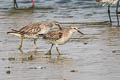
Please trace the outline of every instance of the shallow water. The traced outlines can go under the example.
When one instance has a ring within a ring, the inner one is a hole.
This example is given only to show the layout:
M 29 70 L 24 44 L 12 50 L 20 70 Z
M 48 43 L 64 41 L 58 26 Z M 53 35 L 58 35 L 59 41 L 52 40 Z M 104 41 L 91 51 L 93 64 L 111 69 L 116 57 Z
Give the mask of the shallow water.
M 103 7 L 97 3 L 93 0 L 40 0 L 36 0 L 35 8 L 29 8 L 31 5 L 30 1 L 24 0 L 18 0 L 19 9 L 12 9 L 13 5 L 12 0 L 0 0 L 1 5 L 0 6 L 0 80 L 119 80 L 120 78 L 120 27 L 116 27 L 116 18 L 114 14 L 114 7 L 112 7 L 112 11 L 113 25 L 112 27 L 110 26 L 108 21 L 109 21 L 107 13 L 107 7 Z M 25 40 L 24 39 L 22 51 L 17 49 L 20 42 L 18 38 L 14 36 L 9 35 L 5 34 L 12 29 L 17 29 L 17 30 L 26 25 L 29 24 L 40 21 L 52 21 L 55 20 L 59 22 L 63 25 L 62 26 L 66 27 L 72 24 L 75 24 L 79 26 L 81 32 L 82 32 L 86 35 L 79 35 L 79 33 L 75 33 L 72 38 L 67 44 L 60 46 L 59 47 L 60 51 L 63 55 L 58 56 L 54 46 L 51 56 L 47 56 L 45 55 L 48 50 L 51 47 L 42 40 L 38 40 L 37 42 L 39 45 L 39 49 L 35 49 L 34 45 L 32 40 Z

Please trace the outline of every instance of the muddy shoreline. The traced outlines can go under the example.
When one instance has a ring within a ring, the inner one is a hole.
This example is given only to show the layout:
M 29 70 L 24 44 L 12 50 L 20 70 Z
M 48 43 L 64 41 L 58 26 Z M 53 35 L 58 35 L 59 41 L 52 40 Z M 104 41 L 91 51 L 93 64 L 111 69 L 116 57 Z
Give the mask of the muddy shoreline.
M 110 26 L 109 22 L 108 21 L 107 11 L 107 7 L 102 7 L 99 5 L 93 0 L 92 1 L 86 0 L 85 1 L 79 0 L 69 0 L 64 3 L 64 4 L 60 0 L 47 1 L 41 0 L 37 3 L 36 4 L 36 8 L 32 9 L 28 9 L 28 7 L 32 4 L 28 2 L 27 3 L 22 0 L 19 3 L 20 9 L 14 9 L 12 8 L 12 4 L 13 3 L 8 0 L 4 1 L 1 1 L 0 10 L 0 80 L 119 80 L 120 78 L 120 27 L 116 27 L 116 20 L 115 15 L 111 16 L 113 17 L 113 26 Z M 46 42 L 40 39 L 37 42 L 40 48 L 36 49 L 35 48 L 33 44 L 33 40 L 27 40 L 29 39 L 24 40 L 22 50 L 17 49 L 20 42 L 20 41 L 21 40 L 14 36 L 9 35 L 5 34 L 12 29 L 19 29 L 24 26 L 35 22 L 44 21 L 53 21 L 55 20 L 59 22 L 60 22 L 64 29 L 70 25 L 78 25 L 81 32 L 82 32 L 86 35 L 79 35 L 79 33 L 75 33 L 71 39 L 67 44 L 60 46 L 59 45 L 60 52 L 63 54 L 59 56 L 58 55 L 54 47 L 52 51 L 52 55 L 51 56 L 45 55 L 48 50 L 50 47 L 50 45 L 45 43 Z M 114 7 L 112 7 L 112 15 L 114 12 Z

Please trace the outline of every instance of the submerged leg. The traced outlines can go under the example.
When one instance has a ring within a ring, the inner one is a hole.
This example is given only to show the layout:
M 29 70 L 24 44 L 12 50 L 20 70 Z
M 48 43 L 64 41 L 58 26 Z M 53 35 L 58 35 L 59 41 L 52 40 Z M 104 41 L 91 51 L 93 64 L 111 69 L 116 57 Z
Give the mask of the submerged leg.
M 108 5 L 108 14 L 111 25 L 112 23 L 110 12 L 110 5 Z
M 17 2 L 15 2 L 16 4 L 16 8 L 18 8 L 18 6 Z
M 53 46 L 53 44 L 52 44 L 50 49 L 49 50 L 46 55 L 51 55 L 51 51 Z
M 59 55 L 61 55 L 57 46 L 56 49 Z
M 118 27 L 119 25 L 119 16 L 118 15 L 119 13 L 118 12 L 119 2 L 118 0 L 116 7 L 116 11 L 117 23 Z
M 21 37 L 21 42 L 18 49 L 21 49 L 24 37 L 22 35 Z
M 18 8 L 18 6 L 16 0 L 14 0 L 14 8 Z
M 13 0 L 14 4 L 14 9 L 15 7 L 15 0 Z
M 37 39 L 34 39 L 34 44 L 37 49 L 38 47 L 37 42 L 36 44 Z

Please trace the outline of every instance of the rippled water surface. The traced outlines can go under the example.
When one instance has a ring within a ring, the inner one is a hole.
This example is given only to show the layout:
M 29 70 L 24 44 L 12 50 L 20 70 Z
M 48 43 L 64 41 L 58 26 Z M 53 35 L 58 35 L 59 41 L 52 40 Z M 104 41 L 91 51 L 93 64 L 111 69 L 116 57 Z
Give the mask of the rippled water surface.
M 113 26 L 110 26 L 108 17 L 107 12 L 107 6 L 104 6 L 104 7 L 99 4 L 94 0 L 35 0 L 35 6 L 34 8 L 30 8 L 32 4 L 31 4 L 30 0 L 17 0 L 19 8 L 18 9 L 14 9 L 12 0 L 0 0 L 0 80 L 120 80 L 120 27 L 116 27 L 117 22 L 116 24 L 115 8 L 116 7 L 112 6 L 111 13 L 113 21 Z M 73 24 L 78 25 L 81 32 L 82 32 L 86 35 L 80 35 L 79 33 L 75 33 L 72 38 L 67 44 L 59 46 L 60 51 L 63 55 L 58 56 L 54 46 L 51 54 L 53 55 L 49 56 L 45 55 L 48 50 L 51 47 L 42 40 L 38 40 L 37 42 L 39 45 L 39 49 L 35 49 L 34 45 L 33 44 L 33 40 L 27 40 L 29 39 L 24 40 L 22 50 L 17 50 L 18 46 L 20 43 L 20 39 L 16 37 L 11 35 L 7 35 L 6 31 L 7 32 L 13 29 L 17 29 L 17 30 L 28 24 L 34 23 L 40 21 L 53 21 L 55 20 L 59 22 L 60 22 L 63 28 Z

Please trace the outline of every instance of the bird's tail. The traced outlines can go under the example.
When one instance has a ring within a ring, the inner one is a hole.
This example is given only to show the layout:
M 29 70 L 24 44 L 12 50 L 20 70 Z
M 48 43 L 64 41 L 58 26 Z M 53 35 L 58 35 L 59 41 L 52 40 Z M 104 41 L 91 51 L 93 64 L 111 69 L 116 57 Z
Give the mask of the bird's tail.
M 13 31 L 7 32 L 7 34 L 11 33 L 15 33 L 19 32 L 19 31 L 12 29 L 11 30 Z

